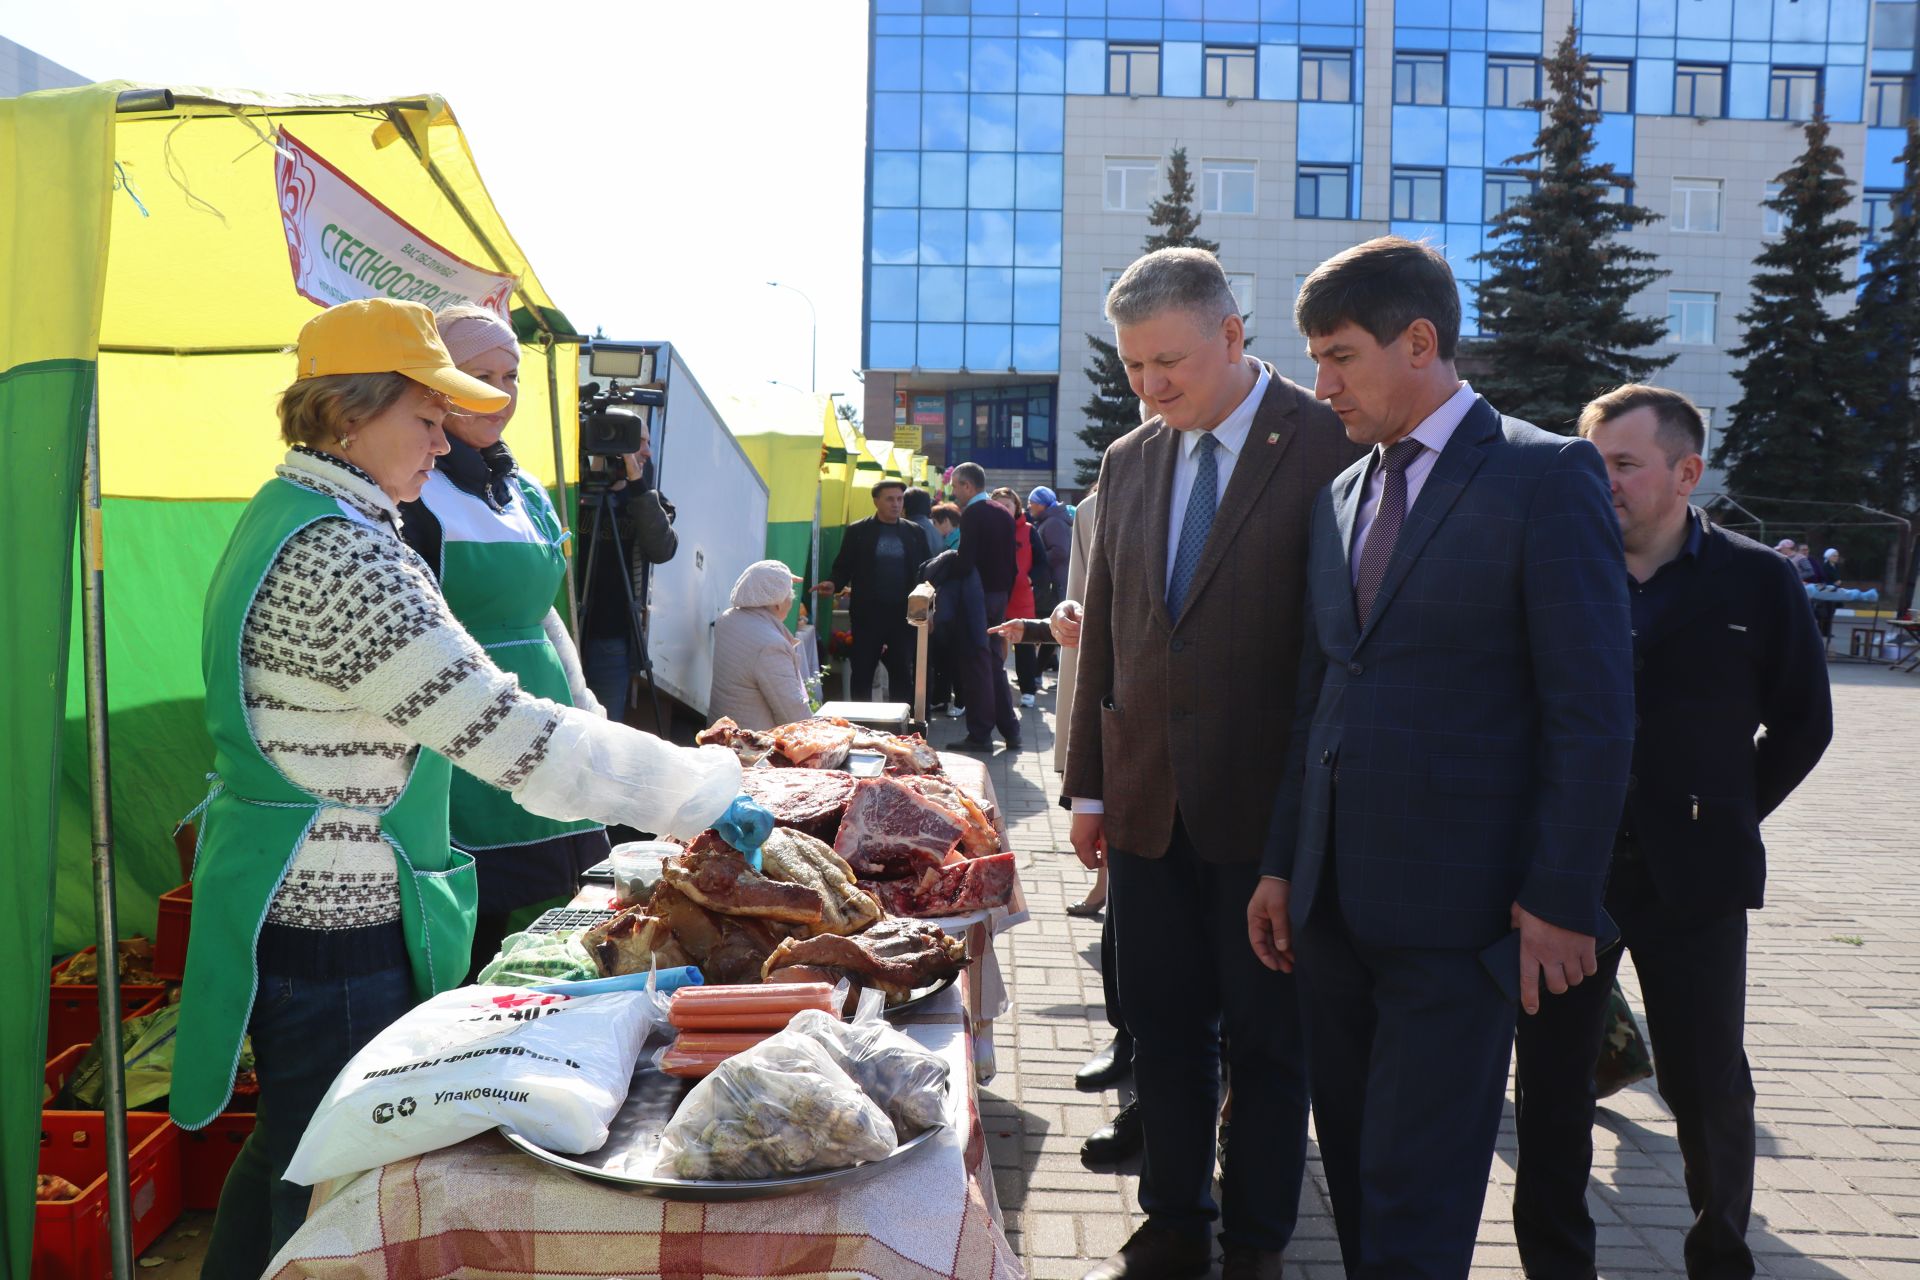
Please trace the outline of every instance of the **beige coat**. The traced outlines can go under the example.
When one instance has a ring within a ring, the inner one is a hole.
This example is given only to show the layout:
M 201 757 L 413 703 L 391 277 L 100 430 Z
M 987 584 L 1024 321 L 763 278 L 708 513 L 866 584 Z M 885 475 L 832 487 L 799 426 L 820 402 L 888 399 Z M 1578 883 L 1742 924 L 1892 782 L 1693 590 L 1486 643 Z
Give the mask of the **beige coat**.
M 806 718 L 811 712 L 805 686 L 805 676 L 794 636 L 787 631 L 781 619 L 765 608 L 735 608 L 724 611 L 715 624 L 712 679 L 708 711 L 710 719 L 728 716 L 745 729 L 764 730 Z
M 1083 498 L 1075 510 L 1068 579 L 1063 599 L 1084 603 L 1087 561 L 1094 535 L 1094 520 L 1097 497 L 1096 493 Z M 1078 666 L 1078 648 L 1063 647 L 1060 652 L 1056 691 L 1056 726 L 1053 766 L 1056 772 L 1065 772 L 1075 683 Z

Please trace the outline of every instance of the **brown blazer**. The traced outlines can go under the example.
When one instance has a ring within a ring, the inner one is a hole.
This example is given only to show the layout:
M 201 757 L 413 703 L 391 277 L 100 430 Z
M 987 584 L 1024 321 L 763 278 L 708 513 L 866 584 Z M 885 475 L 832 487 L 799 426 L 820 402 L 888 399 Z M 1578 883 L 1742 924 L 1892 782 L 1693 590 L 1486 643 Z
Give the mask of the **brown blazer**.
M 1177 627 L 1170 622 L 1164 601 L 1172 483 L 1178 438 L 1157 416 L 1113 444 L 1105 454 L 1100 479 L 1100 518 L 1089 559 L 1085 611 L 1063 789 L 1066 796 L 1102 800 L 1109 849 L 1149 858 L 1161 858 L 1171 843 L 1176 808 L 1201 858 L 1222 863 L 1259 861 L 1287 748 L 1305 623 L 1302 615 L 1311 513 L 1318 492 L 1363 452 L 1347 439 L 1335 413 L 1269 367 L 1271 379 L 1221 501 Z

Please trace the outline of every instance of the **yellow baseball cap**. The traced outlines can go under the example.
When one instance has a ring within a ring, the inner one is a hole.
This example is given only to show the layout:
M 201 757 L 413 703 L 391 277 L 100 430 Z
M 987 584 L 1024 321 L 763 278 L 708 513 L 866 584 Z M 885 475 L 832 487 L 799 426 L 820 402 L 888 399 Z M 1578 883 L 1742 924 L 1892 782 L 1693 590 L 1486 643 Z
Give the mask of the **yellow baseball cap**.
M 298 380 L 331 375 L 391 372 L 400 374 L 442 394 L 462 409 L 485 414 L 505 407 L 510 396 L 457 369 L 438 332 L 433 312 L 422 303 L 379 298 L 350 301 L 329 307 L 304 325 L 297 340 Z

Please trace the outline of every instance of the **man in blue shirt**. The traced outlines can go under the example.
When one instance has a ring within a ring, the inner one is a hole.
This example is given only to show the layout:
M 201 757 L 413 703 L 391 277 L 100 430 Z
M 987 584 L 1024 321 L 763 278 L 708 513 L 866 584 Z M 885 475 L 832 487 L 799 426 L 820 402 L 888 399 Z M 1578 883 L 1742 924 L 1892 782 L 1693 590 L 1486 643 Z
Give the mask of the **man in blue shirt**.
M 1595 1275 L 1595 1228 L 1586 1208 L 1596 1065 L 1606 1021 L 1607 998 L 1623 950 L 1633 952 L 1662 1096 L 1674 1113 L 1694 1220 L 1683 1249 L 1692 1280 L 1752 1277 L 1755 1263 L 1745 1240 L 1753 1192 L 1755 1152 L 1754 1090 L 1743 1046 L 1747 911 L 1761 906 L 1766 862 L 1758 825 L 1816 765 L 1831 736 L 1831 706 L 1823 651 L 1795 569 L 1772 550 L 1715 525 L 1687 501 L 1702 474 L 1703 423 L 1697 409 L 1678 392 L 1630 384 L 1599 398 L 1583 410 L 1578 429 L 1602 454 L 1622 535 L 1633 625 L 1636 743 L 1605 902 L 1624 944 L 1600 956 L 1596 975 L 1519 1021 L 1517 1075 L 1518 1172 L 1514 1210 L 1515 1233 L 1526 1275 L 1547 1280 L 1588 1280 Z

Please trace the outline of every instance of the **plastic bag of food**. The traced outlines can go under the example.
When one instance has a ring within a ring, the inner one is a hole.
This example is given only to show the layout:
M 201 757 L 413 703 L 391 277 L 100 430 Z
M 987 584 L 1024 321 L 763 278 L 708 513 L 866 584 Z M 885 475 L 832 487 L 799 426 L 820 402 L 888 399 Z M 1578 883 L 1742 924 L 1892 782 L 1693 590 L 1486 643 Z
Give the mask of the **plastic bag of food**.
M 859 1016 L 851 1024 L 810 1009 L 794 1015 L 787 1033 L 805 1036 L 820 1044 L 839 1067 L 888 1115 L 900 1137 L 909 1137 L 943 1120 L 950 1071 L 947 1061 L 887 1023 L 881 1013 L 880 992 L 871 989 L 862 996 Z
M 576 932 L 523 933 L 506 936 L 496 956 L 480 971 L 478 985 L 515 986 L 532 986 L 600 977 L 598 968 Z
M 722 1062 L 687 1094 L 663 1132 L 656 1169 L 663 1176 L 695 1180 L 743 1180 L 771 1178 L 844 1167 L 888 1156 L 897 1144 L 894 1125 L 814 1039 L 784 1031 Z

